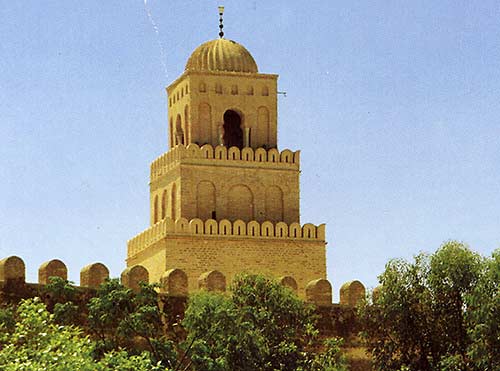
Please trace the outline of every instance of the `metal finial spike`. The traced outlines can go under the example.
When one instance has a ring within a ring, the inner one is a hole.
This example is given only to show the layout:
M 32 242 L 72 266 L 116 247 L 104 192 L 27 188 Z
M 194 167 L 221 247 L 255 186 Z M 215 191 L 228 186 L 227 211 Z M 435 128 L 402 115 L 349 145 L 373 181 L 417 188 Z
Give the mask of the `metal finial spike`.
M 223 29 L 223 20 L 224 6 L 220 6 L 218 7 L 219 13 L 219 17 L 220 15 L 219 22 L 220 22 L 219 27 L 220 30 L 219 35 L 220 38 L 223 38 L 224 34 Z

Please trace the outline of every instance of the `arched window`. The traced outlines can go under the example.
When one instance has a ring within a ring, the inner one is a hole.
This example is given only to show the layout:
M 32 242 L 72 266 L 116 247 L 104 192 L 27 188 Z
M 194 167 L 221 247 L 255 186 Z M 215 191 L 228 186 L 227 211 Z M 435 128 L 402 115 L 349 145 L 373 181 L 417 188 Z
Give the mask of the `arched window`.
M 257 114 L 258 130 L 260 134 L 259 143 L 260 146 L 269 146 L 271 141 L 270 132 L 270 119 L 269 110 L 264 106 L 258 108 Z
M 283 193 L 280 187 L 276 186 L 271 186 L 266 189 L 265 196 L 265 208 L 266 214 L 265 219 L 274 222 L 283 221 L 284 219 L 283 211 L 284 207 L 283 202 Z
M 162 194 L 161 207 L 161 219 L 165 219 L 167 215 L 167 190 L 164 190 Z
M 231 90 L 231 94 L 233 95 L 237 95 L 238 93 L 238 86 L 236 85 L 232 85 Z
M 215 92 L 218 94 L 222 94 L 222 85 L 220 83 L 216 83 L 215 88 Z
M 241 127 L 241 119 L 240 115 L 236 112 L 232 110 L 229 110 L 224 113 L 224 118 L 223 131 L 224 129 L 223 138 L 224 146 L 229 147 L 235 146 L 239 148 L 243 148 L 243 131 Z
M 227 214 L 227 219 L 234 221 L 238 219 L 248 222 L 254 219 L 254 200 L 252 191 L 245 185 L 240 184 L 234 186 L 230 189 L 228 193 Z
M 154 198 L 153 207 L 153 224 L 156 224 L 158 221 L 158 197 L 157 194 Z
M 215 186 L 212 182 L 204 180 L 198 183 L 197 188 L 197 195 L 196 199 L 197 203 L 197 217 L 203 220 L 211 219 L 209 218 L 215 219 L 214 215 L 216 208 L 216 195 Z
M 174 118 L 170 117 L 170 123 L 169 121 L 170 128 L 169 132 L 170 136 L 169 141 L 170 139 L 170 147 L 174 147 L 175 143 L 175 137 L 173 123 L 173 119 Z
M 176 124 L 175 135 L 176 141 L 175 139 L 175 144 L 184 144 L 184 134 L 182 126 L 182 120 L 180 114 L 177 115 Z
M 268 96 L 269 94 L 269 90 L 267 86 L 263 86 L 262 89 L 262 96 Z
M 199 92 L 206 92 L 206 84 L 204 82 L 200 82 L 199 88 Z
M 197 140 L 202 144 L 208 143 L 212 143 L 213 131 L 213 125 L 212 121 L 211 108 L 208 103 L 200 103 L 198 110 L 198 120 L 199 124 L 197 128 L 198 132 L 193 135 L 197 135 L 198 139 Z
M 176 184 L 174 183 L 171 190 L 171 217 L 174 221 L 175 220 L 177 215 L 176 210 L 176 203 L 177 205 L 176 198 Z
M 185 135 L 185 140 L 186 144 L 189 144 L 191 141 L 191 134 L 189 116 L 189 112 L 188 105 L 186 105 L 184 111 L 184 123 L 185 131 L 184 129 Z

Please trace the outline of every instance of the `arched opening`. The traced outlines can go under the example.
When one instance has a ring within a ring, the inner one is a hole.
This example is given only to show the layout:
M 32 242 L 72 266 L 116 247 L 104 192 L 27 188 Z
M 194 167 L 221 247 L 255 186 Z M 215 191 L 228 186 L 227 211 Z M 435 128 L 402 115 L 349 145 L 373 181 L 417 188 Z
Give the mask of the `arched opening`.
M 248 222 L 254 219 L 254 197 L 252 192 L 248 186 L 242 184 L 233 186 L 228 192 L 227 213 L 227 219 L 234 221 L 238 219 Z
M 223 137 L 224 145 L 229 148 L 230 147 L 235 146 L 241 149 L 243 148 L 243 131 L 241 127 L 241 119 L 240 115 L 236 112 L 232 110 L 229 110 L 224 113 L 224 121 L 223 128 L 224 132 Z
M 186 105 L 184 111 L 184 123 L 185 131 L 184 129 L 185 137 L 185 144 L 189 144 L 191 141 L 191 131 L 189 117 L 189 110 L 188 105 Z
M 176 121 L 175 138 L 176 138 L 175 143 L 176 145 L 180 144 L 184 144 L 184 132 L 182 126 L 182 120 L 180 114 L 178 114 L 177 117 Z
M 158 221 L 158 197 L 157 194 L 154 198 L 153 209 L 153 224 L 156 224 Z
M 171 218 L 172 220 L 176 220 L 176 209 L 177 205 L 176 201 L 177 196 L 176 191 L 176 184 L 174 183 L 171 190 Z
M 166 218 L 167 214 L 167 190 L 164 190 L 162 195 L 161 208 L 161 218 L 162 220 Z

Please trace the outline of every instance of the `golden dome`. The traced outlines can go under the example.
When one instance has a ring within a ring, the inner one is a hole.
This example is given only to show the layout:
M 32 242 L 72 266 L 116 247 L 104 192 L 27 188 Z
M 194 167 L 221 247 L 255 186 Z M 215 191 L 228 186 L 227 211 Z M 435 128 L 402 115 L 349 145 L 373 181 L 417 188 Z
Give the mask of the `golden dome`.
M 234 72 L 257 73 L 258 69 L 255 61 L 246 48 L 232 40 L 222 38 L 206 42 L 196 48 L 189 58 L 185 68 L 186 71 L 215 71 Z

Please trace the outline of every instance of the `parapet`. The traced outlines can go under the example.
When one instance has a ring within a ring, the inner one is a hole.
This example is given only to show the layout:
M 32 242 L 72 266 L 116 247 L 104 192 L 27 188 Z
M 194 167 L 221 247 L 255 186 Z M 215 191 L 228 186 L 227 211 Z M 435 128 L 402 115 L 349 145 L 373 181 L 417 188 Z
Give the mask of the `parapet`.
M 349 306 L 354 307 L 360 304 L 365 298 L 366 291 L 364 286 L 359 280 L 353 280 L 355 281 L 350 281 L 343 284 L 340 289 L 340 304 Z
M 318 279 L 312 281 L 308 283 L 305 289 L 306 293 L 306 301 L 311 302 L 318 305 L 332 305 L 332 287 L 329 281 L 325 279 Z
M 11 256 L 0 260 L 0 281 L 7 282 L 25 283 L 25 264 L 23 260 L 16 256 Z M 109 278 L 109 270 L 103 263 L 94 263 L 84 267 L 80 273 L 80 285 L 84 287 L 96 287 L 107 278 Z M 39 267 L 38 274 L 38 284 L 43 285 L 49 284 L 49 277 L 59 277 L 63 279 L 67 279 L 68 272 L 65 264 L 60 259 L 54 259 L 44 263 Z
M 93 263 L 86 266 L 81 270 L 80 275 L 80 285 L 86 287 L 96 288 L 108 278 L 109 278 L 109 270 L 104 264 L 100 263 Z
M 187 297 L 190 291 L 198 289 L 223 292 L 227 289 L 226 277 L 223 271 L 214 270 L 203 273 L 198 277 L 198 287 L 188 287 L 188 276 L 184 270 L 175 268 L 165 271 L 160 280 L 160 292 L 170 296 Z M 11 256 L 0 260 L 0 293 L 10 283 L 10 290 L 21 285 L 34 285 L 25 283 L 25 265 L 22 259 L 16 256 Z M 321 306 L 332 306 L 332 286 L 328 280 L 321 278 L 309 282 L 305 287 L 306 301 Z M 80 272 L 81 281 L 79 285 L 83 288 L 92 289 L 97 287 L 109 277 L 109 272 L 107 267 L 101 263 L 94 263 L 86 266 Z M 149 283 L 149 271 L 141 265 L 135 265 L 124 270 L 121 275 L 121 284 L 138 292 L 140 282 Z M 365 289 L 361 281 L 351 281 L 342 285 L 340 292 L 340 303 L 354 308 L 364 296 Z M 66 265 L 58 259 L 54 259 L 42 264 L 39 269 L 39 285 L 46 285 L 49 277 L 57 276 L 63 278 L 68 275 Z M 279 283 L 297 293 L 297 283 L 293 276 L 284 276 L 277 279 Z M 374 296 L 379 288 L 374 289 Z
M 198 285 L 200 289 L 204 289 L 208 291 L 213 291 L 224 292 L 226 289 L 226 279 L 224 275 L 220 272 L 216 270 L 206 272 L 201 274 L 198 280 Z
M 146 268 L 140 265 L 136 265 L 126 268 L 121 274 L 121 283 L 126 287 L 131 289 L 137 293 L 140 289 L 140 283 L 149 283 L 149 273 Z
M 11 256 L 0 260 L 0 281 L 8 283 L 25 283 L 25 265 L 22 259 L 16 256 Z
M 187 145 L 178 145 L 168 151 L 153 161 L 150 168 L 150 180 L 153 182 L 179 163 L 206 164 L 214 161 L 238 163 L 239 165 L 249 167 L 262 167 L 264 163 L 274 167 L 285 168 L 289 168 L 298 170 L 300 165 L 300 151 L 291 152 L 288 148 L 280 152 L 275 148 L 267 149 L 263 148 L 259 148 L 254 151 L 251 147 L 246 147 L 240 150 L 238 147 L 228 147 L 219 145 L 214 148 L 211 144 L 206 144 L 201 147 L 194 143 Z
M 293 277 L 289 276 L 284 276 L 279 278 L 279 282 L 284 286 L 287 287 L 293 291 L 293 292 L 297 293 L 298 289 L 298 286 L 296 281 Z
M 183 270 L 179 269 L 171 269 L 166 271 L 163 275 L 160 280 L 160 292 L 162 292 L 172 296 L 187 296 L 188 292 L 188 278 L 186 274 Z
M 174 220 L 170 218 L 165 218 L 128 241 L 127 245 L 128 249 L 128 257 L 134 256 L 148 247 L 169 235 L 210 235 L 220 237 L 238 237 L 290 239 L 299 239 L 307 241 L 324 241 L 326 237 L 325 223 L 318 226 L 308 223 L 302 226 L 298 223 L 287 224 L 283 222 L 279 222 L 275 224 L 269 221 L 260 223 L 256 221 L 251 221 L 247 223 L 241 220 L 237 220 L 233 222 L 223 219 L 219 221 L 213 219 L 203 220 L 196 218 L 189 221 L 185 218 L 181 218 Z
M 67 267 L 62 261 L 57 259 L 53 259 L 44 263 L 39 267 L 38 274 L 38 280 L 39 284 L 49 284 L 49 277 L 59 277 L 67 281 Z

